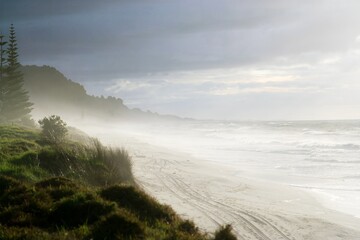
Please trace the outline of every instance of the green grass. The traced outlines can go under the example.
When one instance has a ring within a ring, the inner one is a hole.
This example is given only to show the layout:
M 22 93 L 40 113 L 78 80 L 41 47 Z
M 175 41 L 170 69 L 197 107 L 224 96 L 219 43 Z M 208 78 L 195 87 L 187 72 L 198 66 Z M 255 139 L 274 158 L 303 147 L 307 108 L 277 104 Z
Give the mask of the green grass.
M 81 239 L 88 240 L 117 239 L 182 240 L 206 240 L 214 238 L 199 231 L 193 222 L 181 219 L 170 207 L 159 203 L 154 199 L 136 186 L 131 170 L 131 160 L 127 152 L 123 149 L 114 149 L 102 146 L 99 141 L 82 136 L 76 139 L 84 139 L 83 143 L 71 140 L 67 140 L 60 144 L 51 144 L 43 140 L 39 130 L 12 126 L 0 126 L 0 239 L 8 240 L 27 239 L 57 239 L 62 240 Z M 231 228 L 218 230 L 215 236 L 224 236 L 230 234 Z
M 60 176 L 67 177 L 95 186 L 101 186 L 115 184 L 121 182 L 133 183 L 134 182 L 131 170 L 131 159 L 125 150 L 121 149 L 114 149 L 103 146 L 99 141 L 88 138 L 85 144 L 69 140 L 63 142 L 58 144 L 51 144 L 43 139 L 40 130 L 23 128 L 16 126 L 0 126 L 0 174 L 9 176 L 29 182 L 36 182 L 48 177 Z M 71 133 L 72 137 L 79 139 L 78 135 Z M 83 135 L 80 139 L 86 139 Z
M 171 208 L 161 205 L 140 190 L 128 185 L 118 185 L 100 189 L 79 184 L 72 180 L 65 178 L 52 178 L 41 181 L 34 184 L 22 182 L 9 177 L 0 176 L 0 239 L 131 239 L 185 239 L 189 240 L 196 239 L 208 239 L 205 235 L 200 233 L 192 222 L 181 220 Z M 117 197 L 117 194 L 130 193 L 129 199 L 125 196 Z M 119 200 L 128 202 L 122 205 Z M 122 190 L 123 192 L 114 191 L 114 189 Z

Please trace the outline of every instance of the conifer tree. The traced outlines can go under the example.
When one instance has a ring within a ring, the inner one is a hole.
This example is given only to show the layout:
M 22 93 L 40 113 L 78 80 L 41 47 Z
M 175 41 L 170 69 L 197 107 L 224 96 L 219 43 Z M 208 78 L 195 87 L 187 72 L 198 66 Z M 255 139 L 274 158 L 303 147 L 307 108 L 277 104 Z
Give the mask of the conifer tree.
M 4 73 L 2 77 L 2 81 L 4 85 L 3 100 L 2 108 L 0 115 L 4 117 L 6 122 L 11 122 L 18 121 L 24 118 L 28 117 L 31 110 L 32 103 L 29 102 L 29 98 L 28 93 L 23 87 L 24 82 L 23 75 L 20 70 L 20 64 L 18 60 L 18 51 L 15 29 L 12 23 L 9 30 L 9 36 L 6 53 L 7 54 L 6 61 L 6 65 Z
M 4 37 L 6 37 L 0 33 L 0 112 L 1 114 L 2 112 L 4 97 L 5 89 L 3 75 L 4 77 L 4 72 L 5 58 L 5 54 L 6 52 L 5 47 L 7 43 L 7 42 L 4 41 Z M 4 117 L 0 114 L 0 123 Z
M 3 70 L 4 64 L 5 66 L 5 54 L 6 52 L 5 47 L 7 43 L 7 42 L 4 41 L 4 37 L 6 37 L 0 33 L 0 81 L 2 80 Z

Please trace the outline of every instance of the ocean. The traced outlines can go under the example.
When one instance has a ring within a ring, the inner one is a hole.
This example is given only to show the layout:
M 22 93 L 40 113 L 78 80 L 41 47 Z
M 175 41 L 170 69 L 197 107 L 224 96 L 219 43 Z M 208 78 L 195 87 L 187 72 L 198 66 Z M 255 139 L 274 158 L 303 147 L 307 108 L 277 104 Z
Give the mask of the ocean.
M 358 203 L 360 199 L 360 121 L 273 121 L 263 122 L 259 121 L 249 122 L 214 121 L 182 121 L 171 123 L 152 123 L 124 128 L 140 140 L 176 151 L 190 154 L 194 157 L 213 162 L 220 165 L 232 166 L 235 170 L 237 176 L 258 179 L 283 184 L 314 193 L 317 199 L 327 207 L 353 216 L 360 217 L 360 207 Z

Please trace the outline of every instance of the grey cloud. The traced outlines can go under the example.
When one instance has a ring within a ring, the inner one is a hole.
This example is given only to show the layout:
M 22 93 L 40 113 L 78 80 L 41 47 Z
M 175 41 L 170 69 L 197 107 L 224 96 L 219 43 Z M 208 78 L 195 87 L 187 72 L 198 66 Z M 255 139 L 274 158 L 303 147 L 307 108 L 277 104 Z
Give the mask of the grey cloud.
M 4 21 L 16 22 L 24 20 L 29 20 L 55 16 L 72 14 L 90 11 L 91 10 L 95 10 L 107 5 L 110 4 L 118 3 L 118 0 L 107 0 L 103 1 L 91 0 L 66 0 L 62 1 L 56 0 L 0 0 L 0 12 L 1 20 Z M 123 2 L 125 0 L 119 0 Z
M 86 85 L 92 94 L 110 94 L 103 90 L 117 79 L 122 79 L 134 83 L 132 91 L 118 91 L 119 96 L 138 105 L 144 104 L 147 108 L 163 112 L 179 111 L 179 114 L 209 116 L 214 113 L 209 110 L 208 104 L 214 107 L 215 111 L 224 111 L 228 108 L 238 107 L 240 111 L 248 112 L 258 117 L 265 116 L 270 103 L 279 117 L 282 111 L 292 112 L 291 107 L 300 109 L 302 97 L 310 100 L 303 101 L 303 106 L 310 102 L 332 101 L 335 95 L 332 89 L 345 85 L 353 86 L 359 74 L 354 66 L 360 61 L 352 52 L 360 47 L 356 39 L 360 33 L 360 2 L 356 0 L 296 0 L 292 1 L 286 0 L 221 0 L 108 0 L 104 1 L 86 0 L 61 1 L 51 0 L 0 0 L 0 25 L 3 31 L 13 21 L 17 30 L 22 64 L 54 65 L 69 77 Z M 219 97 L 207 93 L 227 87 L 220 76 L 213 82 L 200 83 L 195 80 L 187 83 L 161 82 L 157 78 L 174 77 L 173 72 L 187 72 L 191 75 L 195 71 L 213 68 L 227 69 L 236 68 L 248 68 L 278 70 L 298 76 L 295 82 L 267 83 L 246 83 L 234 85 L 239 88 L 258 88 L 265 87 L 297 89 L 326 89 L 321 94 L 314 91 L 300 93 L 296 92 L 278 94 L 261 92 Z M 340 62 L 333 66 L 321 66 L 320 62 L 333 56 L 340 57 Z M 141 88 L 136 90 L 134 86 L 138 83 L 147 83 Z M 347 91 L 344 87 L 342 95 L 345 96 Z M 207 108 L 208 112 L 200 113 Z M 350 103 L 350 98 L 344 102 Z
M 347 47 L 356 36 L 354 30 L 358 25 L 354 24 L 359 17 L 345 17 L 359 15 L 348 13 L 355 11 L 357 3 L 353 1 L 342 3 L 338 1 L 319 1 L 308 3 L 308 1 L 236 1 L 232 0 L 220 1 L 211 0 L 205 1 L 160 1 L 48 1 L 36 0 L 31 2 L 23 0 L 6 2 L 13 11 L 8 11 L 4 18 L 19 15 L 29 16 L 17 24 L 21 45 L 23 49 L 24 61 L 46 62 L 49 58 L 62 68 L 67 68 L 65 61 L 73 60 L 84 65 L 94 66 L 93 79 L 104 73 L 98 69 L 122 75 L 164 71 L 188 70 L 201 68 L 226 67 L 269 61 L 280 56 L 289 56 L 293 59 L 300 58 L 303 53 L 317 51 L 339 51 Z M 68 71 L 72 75 L 78 78 L 82 72 Z M 47 16 L 46 21 L 38 20 L 38 16 Z

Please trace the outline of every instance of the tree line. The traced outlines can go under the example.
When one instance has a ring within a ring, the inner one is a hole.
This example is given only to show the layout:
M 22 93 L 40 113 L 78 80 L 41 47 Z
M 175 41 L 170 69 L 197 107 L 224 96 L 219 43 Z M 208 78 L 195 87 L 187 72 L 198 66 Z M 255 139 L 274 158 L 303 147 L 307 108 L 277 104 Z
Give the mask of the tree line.
M 10 123 L 26 121 L 30 119 L 30 115 L 32 104 L 29 100 L 28 92 L 24 88 L 24 82 L 23 75 L 20 70 L 21 66 L 18 59 L 18 49 L 16 35 L 14 25 L 10 24 L 8 36 L 0 34 L 0 123 Z

